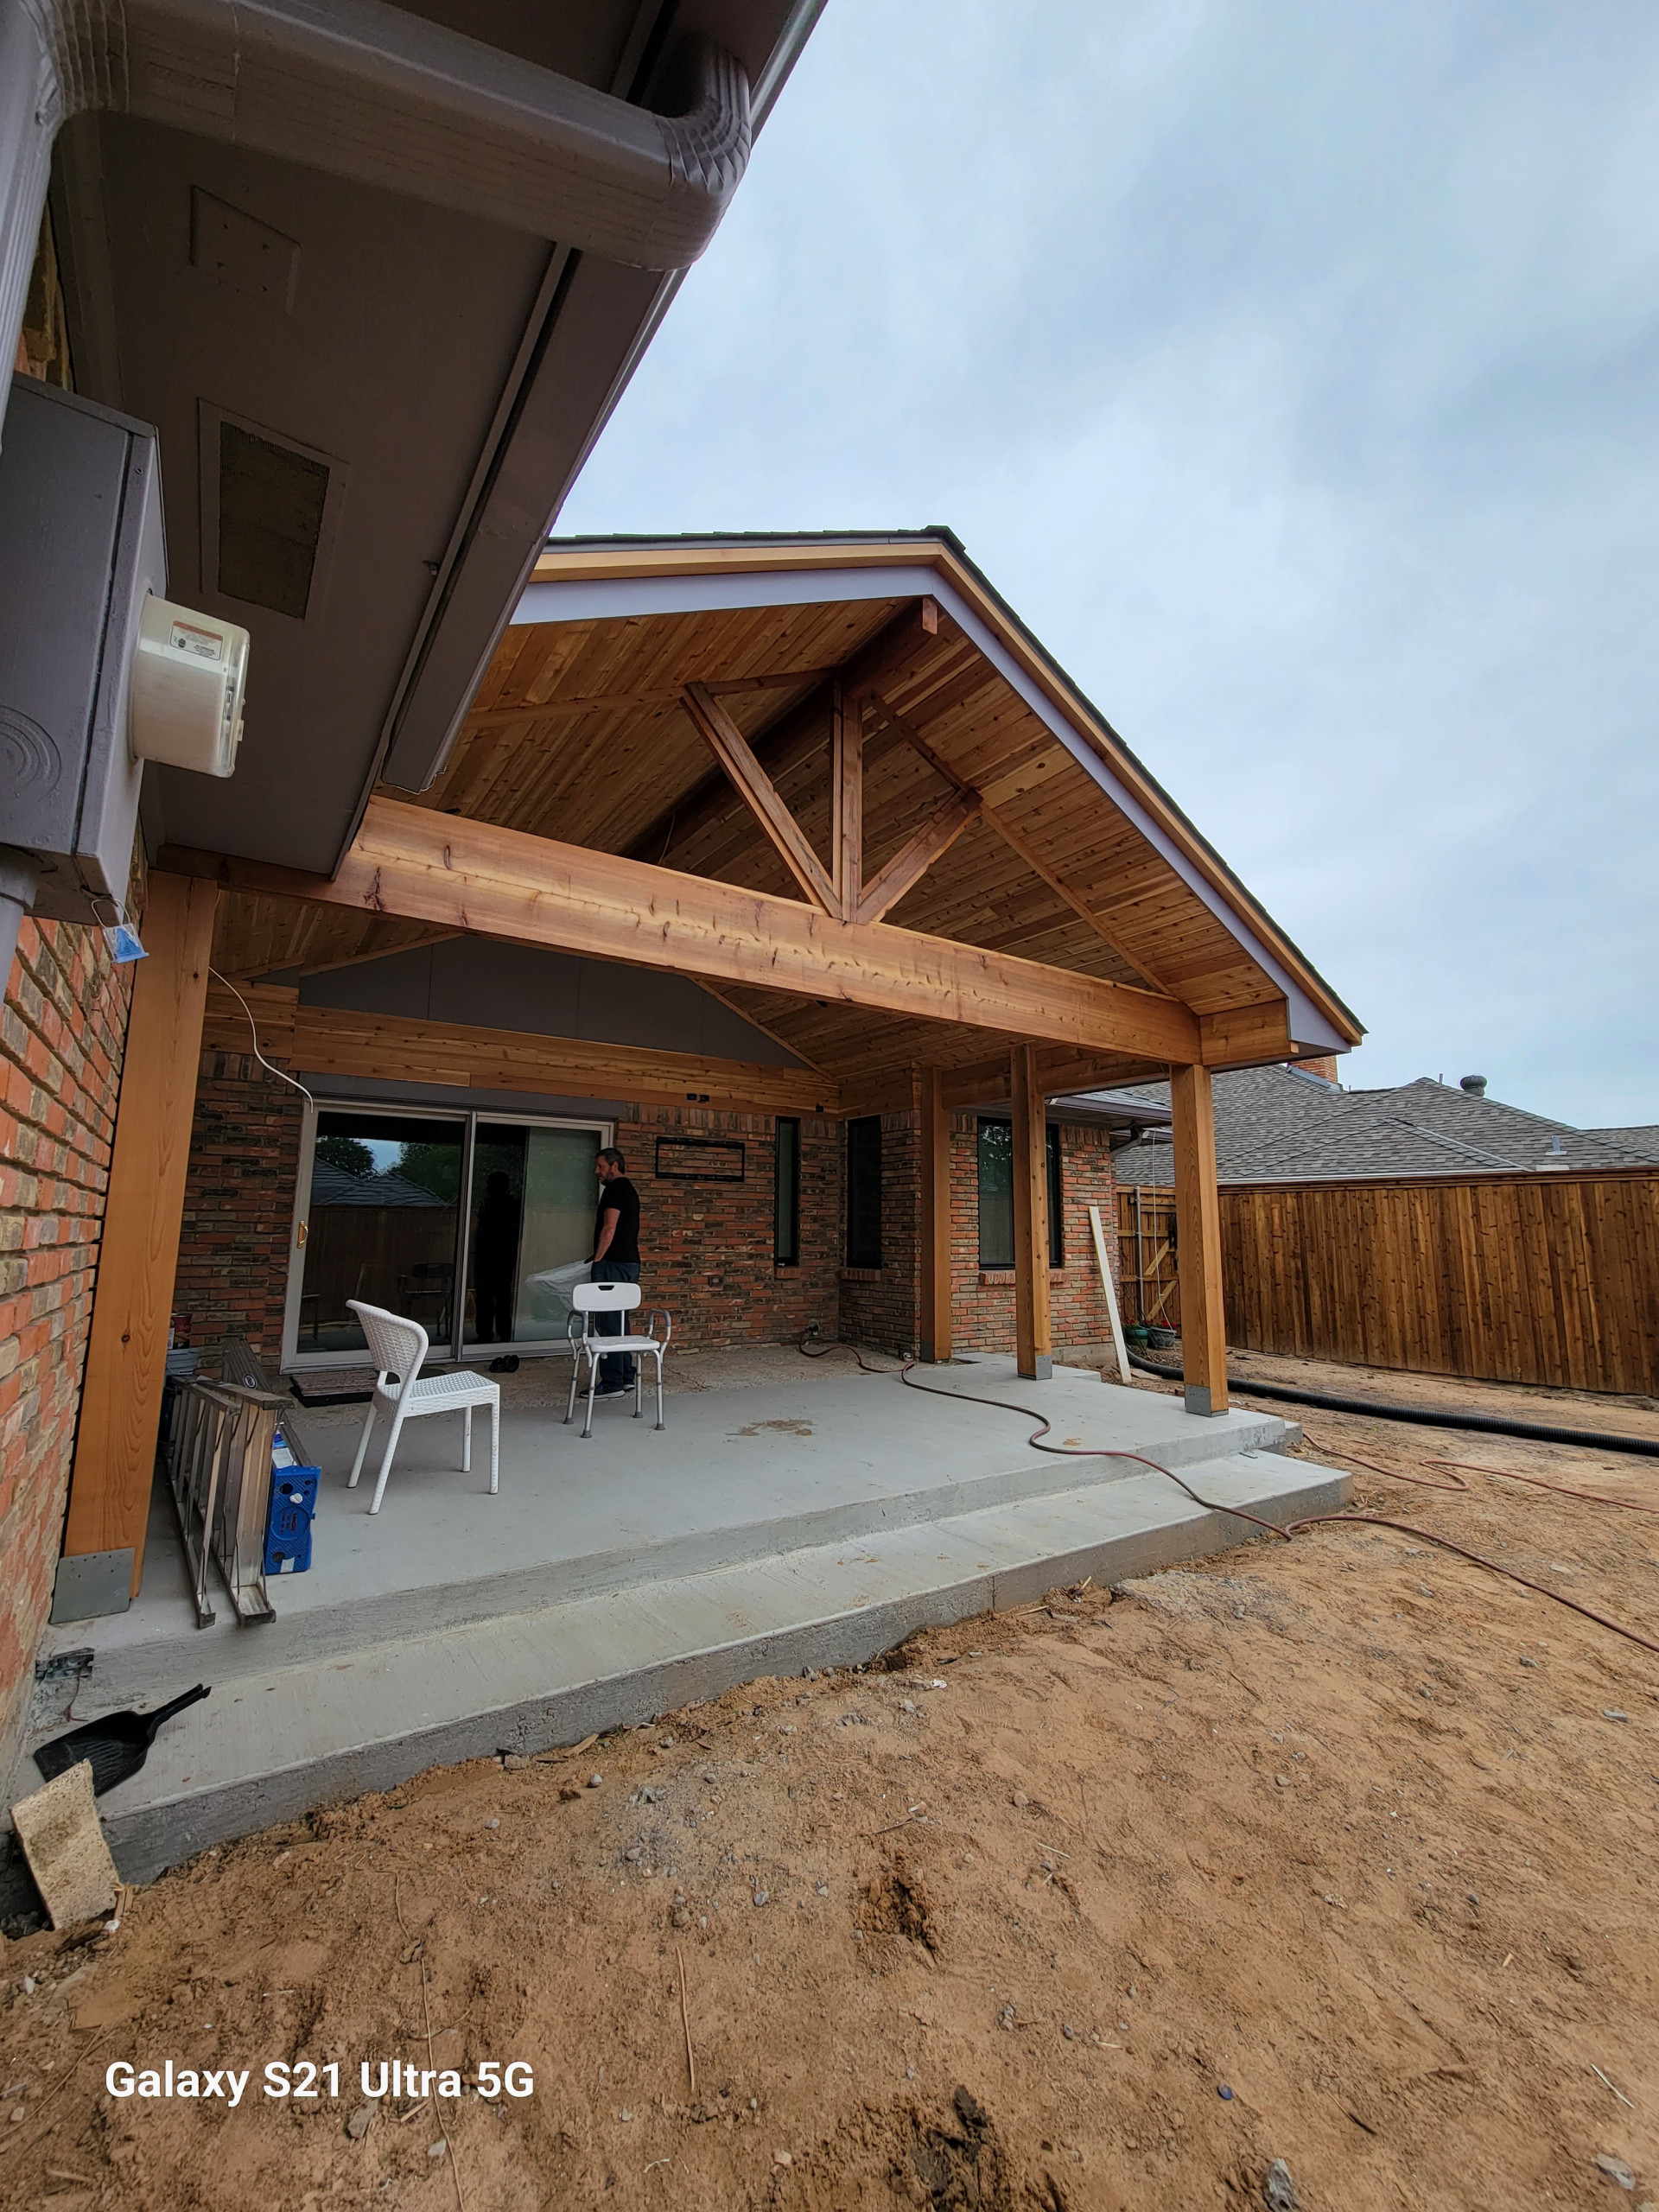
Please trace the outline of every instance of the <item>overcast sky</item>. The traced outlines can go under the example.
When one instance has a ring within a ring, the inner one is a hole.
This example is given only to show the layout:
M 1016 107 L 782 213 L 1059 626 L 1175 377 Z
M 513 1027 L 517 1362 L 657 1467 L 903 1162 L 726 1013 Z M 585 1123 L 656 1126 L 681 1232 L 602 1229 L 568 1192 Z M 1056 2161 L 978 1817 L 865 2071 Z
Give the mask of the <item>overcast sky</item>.
M 762 137 L 731 216 L 682 293 L 559 521 L 561 531 L 952 525 L 981 566 L 1368 1027 L 1343 1079 L 1363 1086 L 1480 1071 L 1500 1098 L 1582 1125 L 1659 1122 L 1656 1000 L 1659 521 L 1654 464 L 1659 402 L 1659 11 L 1649 1 L 1409 0 L 832 0 Z

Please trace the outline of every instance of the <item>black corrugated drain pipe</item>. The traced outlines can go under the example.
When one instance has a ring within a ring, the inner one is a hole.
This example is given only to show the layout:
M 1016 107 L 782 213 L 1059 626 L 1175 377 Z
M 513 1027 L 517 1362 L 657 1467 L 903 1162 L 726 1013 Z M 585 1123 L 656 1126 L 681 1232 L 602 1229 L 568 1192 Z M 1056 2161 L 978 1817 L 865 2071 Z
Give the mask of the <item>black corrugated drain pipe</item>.
M 1324 1394 L 1281 1384 L 1269 1384 L 1229 1375 L 1229 1391 L 1339 1413 L 1374 1417 L 1420 1426 L 1513 1437 L 1523 1440 L 1659 1458 L 1659 1441 L 1629 1437 L 1619 1433 L 1570 1428 L 1443 1408 L 1423 1408 Z M 1130 1366 L 1167 1382 L 1181 1382 L 1181 1374 L 1129 1353 Z

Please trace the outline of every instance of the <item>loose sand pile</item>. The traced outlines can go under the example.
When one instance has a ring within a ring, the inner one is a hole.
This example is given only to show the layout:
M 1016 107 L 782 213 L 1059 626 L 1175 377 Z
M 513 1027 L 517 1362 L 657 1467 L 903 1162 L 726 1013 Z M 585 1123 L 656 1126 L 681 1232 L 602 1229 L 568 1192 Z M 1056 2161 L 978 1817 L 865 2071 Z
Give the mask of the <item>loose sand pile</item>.
M 132 1897 L 118 1930 L 14 1941 L 3 1961 L 0 2194 L 9 2204 L 139 2208 L 655 2206 L 850 2212 L 906 2205 L 1006 2212 L 1262 2205 L 1288 2185 L 1307 2212 L 1441 2207 L 1640 2206 L 1659 2196 L 1659 1657 L 1406 1535 L 1328 1528 L 1106 1594 L 1094 1590 L 916 1639 L 887 1669 L 760 1684 L 568 1756 L 513 1768 L 474 1762 L 206 1855 Z M 1655 1520 L 1473 1475 L 1468 1494 L 1435 1495 L 1360 1471 L 1358 1504 L 1442 1532 L 1658 1637 Z M 1659 1505 L 1653 1463 L 1309 1414 L 1312 1450 L 1416 1472 L 1440 1452 Z M 106 2066 L 251 2071 L 241 2102 L 111 2097 Z M 339 2096 L 277 2101 L 262 2094 L 267 2061 L 338 2067 Z M 461 2095 L 365 2098 L 358 2068 L 397 2059 Z M 534 2094 L 485 2101 L 470 2086 L 486 2061 L 532 2067 Z M 1480 1404 L 1598 1422 L 1605 1408 L 1483 1389 Z M 1394 1387 L 1403 1380 L 1297 1368 L 1300 1379 Z M 1621 1423 L 1656 1434 L 1659 1418 L 1625 1406 Z

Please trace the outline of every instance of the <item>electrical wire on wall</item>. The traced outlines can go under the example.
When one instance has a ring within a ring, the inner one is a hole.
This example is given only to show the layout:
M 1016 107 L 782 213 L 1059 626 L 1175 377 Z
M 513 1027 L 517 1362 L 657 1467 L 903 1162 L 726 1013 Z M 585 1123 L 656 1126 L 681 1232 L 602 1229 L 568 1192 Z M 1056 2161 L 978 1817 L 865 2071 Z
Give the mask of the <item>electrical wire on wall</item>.
M 257 1025 L 252 1011 L 237 987 L 211 965 L 207 972 L 236 998 L 248 1020 L 252 1041 L 252 1055 L 269 1073 L 296 1090 L 315 1108 L 316 1101 L 306 1086 L 266 1059 L 260 1048 Z

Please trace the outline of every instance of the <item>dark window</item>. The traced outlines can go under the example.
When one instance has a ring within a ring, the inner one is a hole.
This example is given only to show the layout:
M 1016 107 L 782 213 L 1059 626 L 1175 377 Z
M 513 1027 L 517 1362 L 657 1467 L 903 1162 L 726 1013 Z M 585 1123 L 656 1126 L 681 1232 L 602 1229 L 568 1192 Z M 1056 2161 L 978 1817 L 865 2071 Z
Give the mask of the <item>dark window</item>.
M 1051 1268 L 1061 1268 L 1065 1263 L 1063 1216 L 1063 1194 L 1060 1132 L 1058 1125 L 1049 1124 L 1046 1128 L 1046 1170 L 1049 1256 Z
M 846 1123 L 846 1230 L 845 1262 L 849 1267 L 875 1269 L 881 1266 L 881 1122 L 879 1115 L 851 1119 Z
M 978 1182 L 979 1265 L 985 1269 L 1006 1269 L 1014 1267 L 1014 1160 L 1012 1125 L 1007 1121 L 982 1119 L 978 1123 Z M 1046 1130 L 1049 1265 L 1054 1268 L 1064 1265 L 1061 1160 L 1058 1128 L 1051 1124 Z
M 799 1263 L 800 1120 L 779 1117 L 775 1125 L 774 1262 L 780 1265 L 794 1266 Z

